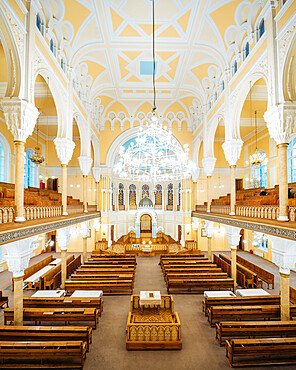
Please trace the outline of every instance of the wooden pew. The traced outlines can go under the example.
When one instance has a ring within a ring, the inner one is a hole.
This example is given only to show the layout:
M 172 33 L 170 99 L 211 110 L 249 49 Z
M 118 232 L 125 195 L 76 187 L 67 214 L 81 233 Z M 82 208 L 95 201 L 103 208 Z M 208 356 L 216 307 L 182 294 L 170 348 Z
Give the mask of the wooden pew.
M 35 326 L 39 322 L 64 322 L 66 326 L 71 322 L 93 322 L 92 328 L 96 328 L 98 324 L 99 317 L 97 309 L 93 308 L 23 308 L 23 321 L 35 322 Z M 7 322 L 14 322 L 14 308 L 4 308 L 4 325 L 7 325 Z
M 102 290 L 104 293 L 104 295 L 121 294 L 133 294 L 133 282 L 124 280 L 116 281 L 100 280 L 102 281 L 89 280 L 85 280 L 75 281 L 67 280 L 65 283 L 65 288 L 68 292 L 72 292 L 76 290 Z
M 286 321 L 271 321 L 267 322 L 265 321 L 243 322 L 220 322 L 216 324 L 216 339 L 220 345 L 224 345 L 226 340 L 241 338 L 258 338 L 267 337 L 271 338 L 280 337 L 296 337 L 296 322 Z
M 253 306 L 211 306 L 208 311 L 208 321 L 211 327 L 213 327 L 217 321 L 233 321 L 234 319 L 241 320 L 260 320 L 269 319 L 280 320 L 280 305 L 255 305 Z M 292 305 L 290 308 L 290 315 L 291 319 L 296 316 L 296 306 Z
M 90 348 L 92 343 L 92 328 L 88 326 L 0 326 L 0 342 L 5 341 L 17 341 L 15 342 L 24 341 L 81 341 L 86 342 L 88 352 Z
M 233 292 L 234 287 L 234 283 L 233 279 L 228 278 L 224 279 L 205 279 L 191 278 L 189 279 L 168 279 L 167 288 L 168 294 L 172 293 L 176 294 L 185 293 L 202 293 L 206 290 L 232 290 Z
M 23 368 L 36 368 L 36 364 L 40 370 L 40 368 L 56 368 L 83 369 L 86 357 L 86 353 L 87 349 L 86 342 L 80 341 L 58 341 L 54 342 L 48 341 L 24 342 L 2 341 L 0 344 L 0 355 L 1 363 L 0 368 L 18 369 Z M 35 364 L 37 359 L 40 363 Z
M 290 288 L 290 302 L 294 304 L 296 304 L 296 289 L 295 289 L 291 287 Z
M 84 281 L 90 280 L 96 282 L 109 280 L 112 281 L 119 281 L 123 280 L 127 281 L 134 282 L 134 274 L 125 274 L 119 273 L 117 274 L 113 274 L 100 276 L 100 275 L 80 274 L 72 274 L 71 277 L 71 281 L 75 281 L 86 280 Z
M 274 288 L 274 275 L 271 273 L 258 266 L 251 262 L 239 256 L 237 256 L 237 262 L 241 265 L 247 268 L 252 271 L 259 276 L 258 277 L 258 278 L 267 283 L 268 289 L 271 284 L 273 290 Z
M 253 339 L 233 339 L 229 341 L 226 341 L 226 356 L 229 362 L 232 367 L 241 366 L 265 365 L 280 364 L 296 364 L 296 337 L 293 338 L 275 338 Z M 239 360 L 234 358 L 239 357 Z M 247 359 L 242 358 L 247 356 Z
M 29 297 L 23 297 L 23 307 L 26 308 L 85 308 L 94 308 L 98 310 L 99 317 L 101 316 L 103 311 L 103 299 L 99 297 L 99 298 L 94 297 L 90 298 L 78 298 L 72 297 L 49 298 Z
M 225 272 L 227 272 L 228 276 L 231 277 L 231 265 L 227 262 L 221 258 L 214 254 L 214 259 L 213 257 L 214 263 L 218 266 Z M 245 275 L 241 272 L 237 270 L 237 284 L 242 287 L 245 287 L 246 285 L 246 279 Z
M 55 258 L 51 255 L 47 257 L 33 265 L 24 270 L 24 276 L 23 280 L 25 281 L 28 278 L 33 275 L 44 267 L 50 264 Z M 28 284 L 28 289 L 33 289 L 33 287 L 31 283 Z M 12 286 L 13 284 L 13 279 L 12 281 Z
M 270 305 L 276 305 L 280 304 L 280 295 L 263 295 L 265 296 L 261 296 L 231 297 L 205 297 L 202 303 L 202 309 L 205 315 L 208 316 L 208 311 L 210 307 L 215 306 L 249 306 L 269 304 Z

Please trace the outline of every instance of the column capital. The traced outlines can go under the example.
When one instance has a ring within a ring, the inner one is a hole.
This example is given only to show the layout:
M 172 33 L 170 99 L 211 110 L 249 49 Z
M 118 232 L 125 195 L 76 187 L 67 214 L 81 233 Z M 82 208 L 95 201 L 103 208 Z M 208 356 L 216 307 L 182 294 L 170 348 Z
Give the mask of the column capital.
M 206 157 L 202 159 L 202 162 L 203 168 L 206 174 L 206 176 L 212 176 L 212 172 L 213 173 L 216 161 L 216 158 L 214 157 Z
M 93 225 L 95 230 L 98 231 L 100 230 L 101 223 L 101 219 L 99 217 L 95 219 L 94 220 L 94 221 Z
M 207 237 L 210 238 L 213 236 L 214 230 L 214 222 L 206 220 L 205 221 L 205 229 Z
M 228 242 L 230 245 L 231 249 L 237 249 L 237 247 L 239 244 L 240 239 L 241 235 L 240 233 L 241 229 L 233 226 L 228 226 L 228 225 L 226 226 L 227 230 L 227 236 Z
M 279 272 L 285 274 L 290 274 L 290 269 L 295 269 L 296 259 L 296 242 L 292 240 L 282 238 L 275 236 L 268 236 L 272 242 L 272 262 L 276 264 L 279 268 Z
M 71 235 L 71 226 L 68 226 L 57 230 L 57 238 L 58 246 L 59 246 L 61 250 L 67 250 L 70 241 Z
M 196 183 L 200 175 L 200 169 L 199 167 L 195 167 L 192 173 L 192 180 L 195 184 Z
M 88 238 L 89 236 L 90 229 L 89 222 L 90 221 L 85 221 L 81 223 L 81 226 L 80 231 L 83 238 Z
M 277 145 L 287 143 L 289 143 L 291 136 L 295 131 L 296 127 L 296 103 L 286 102 L 281 104 L 270 106 L 263 116 L 265 121 L 266 121 L 270 136 L 275 140 Z
M 80 169 L 83 175 L 86 176 L 89 174 L 91 168 L 92 162 L 92 158 L 88 156 L 80 156 L 78 158 Z
M 75 144 L 72 140 L 67 138 L 58 137 L 54 139 L 55 148 L 56 148 L 57 155 L 62 165 L 68 165 L 68 164 L 72 157 L 75 146 Z
M 102 172 L 100 167 L 96 166 L 91 168 L 93 169 L 92 170 L 93 176 L 95 180 L 95 182 L 99 182 L 100 181 L 101 173 Z
M 39 113 L 38 109 L 31 103 L 25 100 L 17 98 L 3 98 L 1 101 L 1 106 L 2 106 L 7 126 L 13 135 L 15 141 L 19 141 L 26 142 L 26 140 L 33 132 Z
M 29 265 L 30 258 L 33 256 L 34 249 L 31 247 L 34 237 L 28 238 L 12 242 L 4 246 L 6 253 L 4 256 L 4 260 L 5 260 L 8 266 L 8 270 L 13 273 L 13 277 L 20 277 L 24 275 L 24 271 Z
M 229 139 L 231 140 L 226 140 L 222 145 L 225 157 L 230 166 L 236 166 L 236 164 L 240 156 L 242 147 L 244 142 L 240 139 Z

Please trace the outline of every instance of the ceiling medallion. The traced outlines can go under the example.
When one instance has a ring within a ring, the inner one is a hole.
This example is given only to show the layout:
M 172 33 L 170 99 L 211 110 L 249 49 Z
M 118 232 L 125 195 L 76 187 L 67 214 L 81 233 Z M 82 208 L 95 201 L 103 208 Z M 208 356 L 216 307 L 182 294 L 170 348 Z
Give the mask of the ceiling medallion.
M 156 99 L 155 76 L 156 71 L 155 52 L 155 23 L 154 0 L 152 0 L 152 6 L 153 40 L 152 44 L 153 48 L 153 91 L 154 97 L 151 122 L 146 122 L 146 127 L 140 127 L 135 142 L 131 142 L 128 148 L 120 147 L 118 160 L 113 169 L 114 173 L 123 179 L 147 182 L 152 182 L 154 188 L 158 181 L 169 181 L 191 177 L 192 173 L 195 169 L 195 165 L 189 158 L 189 144 L 184 144 L 183 148 L 168 129 L 160 123 L 156 115 Z

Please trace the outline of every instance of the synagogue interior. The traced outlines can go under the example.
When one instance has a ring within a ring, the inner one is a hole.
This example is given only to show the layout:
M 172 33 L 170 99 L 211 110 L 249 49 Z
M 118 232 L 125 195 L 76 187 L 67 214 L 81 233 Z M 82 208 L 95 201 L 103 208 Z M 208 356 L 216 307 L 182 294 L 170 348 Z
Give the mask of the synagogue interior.
M 39 369 L 132 370 L 143 368 L 150 370 L 223 370 L 231 367 L 281 369 L 296 369 L 296 0 L 0 0 L 0 369 Z

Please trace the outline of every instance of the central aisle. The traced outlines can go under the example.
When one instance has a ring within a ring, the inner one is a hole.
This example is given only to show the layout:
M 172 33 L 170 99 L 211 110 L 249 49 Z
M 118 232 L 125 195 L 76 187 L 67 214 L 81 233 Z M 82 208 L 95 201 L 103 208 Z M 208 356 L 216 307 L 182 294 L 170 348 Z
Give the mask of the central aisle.
M 125 346 L 125 330 L 130 307 L 130 296 L 104 296 L 104 311 L 97 329 L 93 331 L 93 344 L 87 357 L 84 369 L 89 370 L 175 370 L 230 370 L 231 368 L 225 357 L 225 348 L 219 346 L 215 338 L 215 328 L 210 328 L 206 319 L 202 312 L 201 305 L 203 294 L 174 295 L 175 310 L 180 316 L 183 347 L 182 351 L 126 351 Z M 138 294 L 140 290 L 160 290 L 163 295 L 167 293 L 159 262 L 159 256 L 153 257 L 137 257 L 135 285 L 134 293 Z M 268 370 L 295 369 L 295 366 L 270 366 Z M 263 367 L 252 367 L 252 369 L 263 369 Z

